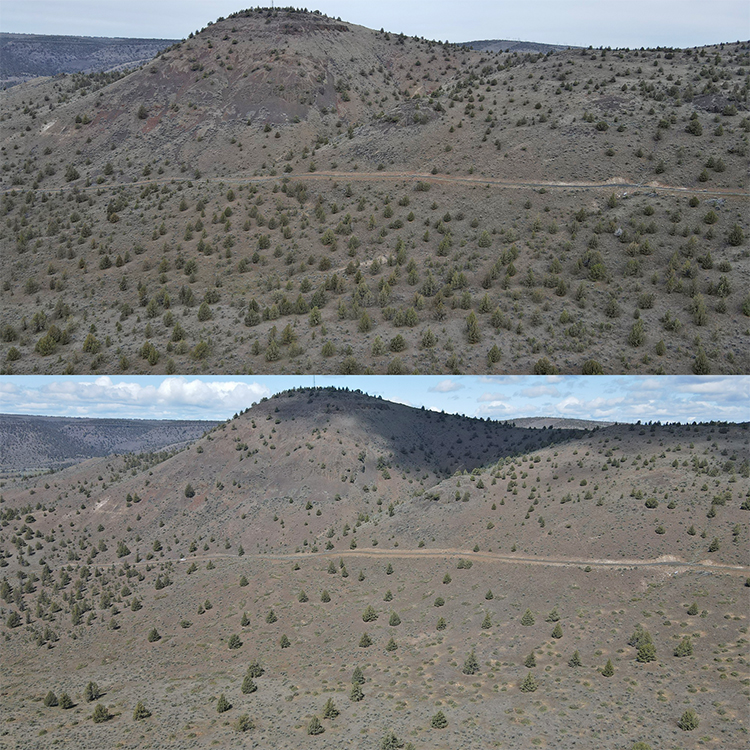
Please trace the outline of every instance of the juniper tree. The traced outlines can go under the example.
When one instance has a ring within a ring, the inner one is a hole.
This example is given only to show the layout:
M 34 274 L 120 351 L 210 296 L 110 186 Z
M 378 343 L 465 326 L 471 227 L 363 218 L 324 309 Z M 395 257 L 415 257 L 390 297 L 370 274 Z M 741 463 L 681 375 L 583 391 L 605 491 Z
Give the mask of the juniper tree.
M 231 705 L 223 693 L 221 693 L 218 699 L 216 708 L 218 713 L 222 713 L 228 711 L 232 707 Z
M 462 670 L 462 674 L 471 675 L 478 673 L 480 669 L 474 650 L 472 650 L 465 660 Z
M 354 670 L 352 675 L 351 682 L 357 684 L 364 684 L 365 680 L 363 673 L 361 668 L 357 666 Z
M 156 642 L 161 639 L 161 637 L 156 628 L 152 628 L 152 630 L 148 632 L 147 640 L 151 643 Z
M 273 609 L 271 609 L 267 615 L 266 618 L 266 622 L 269 624 L 275 623 L 278 619 Z
M 656 660 L 656 652 L 654 644 L 651 642 L 647 642 L 640 645 L 637 652 L 636 661 L 643 663 L 647 663 Z
M 259 677 L 263 675 L 265 671 L 260 663 L 257 659 L 251 661 L 249 665 L 247 670 L 247 674 L 251 677 L 255 678 Z
M 614 673 L 614 668 L 609 658 L 601 674 L 606 677 L 611 677 Z
M 445 630 L 447 626 L 447 623 L 444 617 L 440 617 L 437 622 L 436 625 L 436 629 L 439 631 Z
M 485 599 L 487 600 L 491 600 L 495 597 L 494 596 L 491 590 L 488 590 L 486 594 L 485 595 Z
M 484 618 L 481 624 L 481 628 L 484 629 L 490 629 L 492 626 L 492 621 L 489 613 L 486 613 Z
M 308 724 L 307 729 L 307 735 L 317 735 L 322 734 L 325 730 L 317 716 L 313 716 Z
M 291 646 L 291 643 L 286 634 L 283 634 L 280 639 L 279 642 L 280 647 L 283 649 L 287 648 Z
M 390 652 L 394 651 L 399 647 L 392 636 L 385 647 L 386 651 Z
M 84 690 L 84 697 L 87 702 L 92 702 L 100 698 L 102 694 L 96 682 L 90 681 Z
M 250 674 L 246 674 L 244 678 L 241 686 L 241 690 L 243 694 L 250 694 L 254 692 L 258 689 Z
M 535 619 L 530 609 L 527 609 L 521 619 L 521 625 L 526 626 L 531 626 L 535 624 Z
M 536 661 L 534 652 L 533 651 L 525 658 L 524 664 L 527 668 L 531 668 L 536 667 Z
M 520 686 L 519 685 L 521 691 L 526 693 L 531 692 L 537 691 L 538 685 L 533 673 L 529 672 L 522 682 Z
M 563 633 L 561 625 L 559 622 L 557 622 L 551 634 L 552 637 L 558 639 L 562 637 Z
M 371 622 L 377 620 L 378 616 L 374 608 L 370 605 L 368 605 L 365 610 L 362 616 L 362 620 L 365 622 Z
M 228 648 L 231 650 L 239 649 L 242 645 L 242 641 L 238 634 L 233 634 L 228 641 Z
M 353 702 L 359 702 L 364 698 L 364 694 L 359 684 L 355 683 L 352 686 L 350 694 L 350 700 Z
M 401 622 L 399 615 L 395 612 L 392 612 L 389 621 L 389 625 L 392 626 L 398 626 Z
M 147 718 L 151 716 L 151 712 L 147 709 L 142 701 L 138 701 L 133 714 L 133 719 L 137 721 Z
M 359 647 L 364 648 L 371 646 L 373 642 L 370 636 L 365 632 L 362 636 L 359 642 Z
M 59 707 L 63 709 L 67 709 L 71 708 L 75 705 L 67 692 L 62 692 L 59 698 Z
M 54 692 L 50 690 L 45 697 L 43 702 L 46 707 L 51 707 L 58 706 L 58 699 Z
M 329 697 L 323 709 L 323 718 L 330 719 L 334 718 L 338 716 L 340 712 L 336 707 L 333 699 Z
M 108 721 L 111 717 L 108 710 L 104 705 L 99 703 L 96 706 L 92 715 L 92 719 L 94 723 L 102 723 Z
M 557 622 L 560 620 L 560 616 L 557 611 L 555 607 L 548 615 L 546 619 L 546 622 Z
M 691 656 L 693 653 L 693 648 L 692 643 L 689 637 L 685 636 L 682 640 L 676 647 L 674 651 L 674 656 L 678 657 L 682 657 Z
M 567 664 L 571 667 L 577 667 L 582 666 L 582 664 L 579 652 L 576 649 Z
M 326 603 L 330 602 L 331 600 L 330 594 L 327 590 L 323 590 L 321 594 L 321 602 Z
M 447 719 L 441 709 L 431 718 L 431 727 L 439 729 L 445 728 L 448 724 Z

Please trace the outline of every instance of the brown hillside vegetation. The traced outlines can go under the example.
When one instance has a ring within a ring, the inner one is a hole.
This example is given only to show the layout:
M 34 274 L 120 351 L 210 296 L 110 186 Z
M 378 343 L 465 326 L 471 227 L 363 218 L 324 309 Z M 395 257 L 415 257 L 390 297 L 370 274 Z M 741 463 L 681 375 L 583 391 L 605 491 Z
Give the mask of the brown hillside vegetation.
M 585 429 L 535 429 L 414 409 L 349 391 L 300 389 L 262 401 L 162 463 L 135 464 L 113 455 L 36 479 L 7 481 L 2 486 L 0 546 L 0 615 L 4 670 L 0 679 L 4 737 L 17 747 L 202 746 L 254 743 L 261 748 L 382 747 L 390 732 L 415 748 L 602 746 L 628 750 L 639 740 L 658 750 L 684 746 L 687 709 L 697 714 L 702 745 L 740 750 L 745 738 L 747 595 L 748 424 L 615 425 Z M 133 718 L 139 700 L 151 716 Z M 74 706 L 61 708 L 63 692 Z
M 748 43 L 682 50 L 557 50 L 542 54 L 482 51 L 359 27 L 315 13 L 260 8 L 224 18 L 159 55 L 134 73 L 37 79 L 3 93 L 1 241 L 8 251 L 0 300 L 0 358 L 5 372 L 389 372 L 746 372 L 748 368 L 747 153 Z

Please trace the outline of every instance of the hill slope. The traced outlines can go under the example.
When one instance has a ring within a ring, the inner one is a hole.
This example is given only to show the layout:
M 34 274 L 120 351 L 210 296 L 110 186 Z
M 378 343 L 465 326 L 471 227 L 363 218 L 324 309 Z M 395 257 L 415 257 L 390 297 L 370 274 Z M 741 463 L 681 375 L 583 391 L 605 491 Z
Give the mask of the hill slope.
M 292 748 L 356 746 L 377 749 L 390 731 L 419 748 L 504 745 L 555 746 L 563 733 L 587 750 L 599 747 L 608 707 L 617 750 L 673 732 L 686 706 L 698 712 L 703 741 L 739 749 L 744 735 L 742 686 L 749 677 L 742 653 L 748 614 L 742 586 L 748 573 L 746 534 L 748 425 L 619 425 L 593 430 L 528 429 L 417 410 L 346 391 L 308 389 L 276 395 L 217 428 L 193 447 L 157 464 L 123 466 L 119 458 L 98 459 L 38 480 L 4 484 L 0 547 L 4 655 L 3 706 L 15 719 L 4 730 L 22 748 L 29 724 L 58 746 L 92 747 L 129 741 L 138 726 L 153 743 L 231 744 L 244 729 L 261 746 Z M 86 683 L 95 681 L 111 719 L 96 725 L 86 695 Z M 73 709 L 42 705 L 48 691 L 71 696 Z M 139 699 L 153 715 L 143 721 L 130 718 Z M 355 667 L 363 671 L 362 697 L 351 686 Z M 265 671 L 244 679 L 250 664 L 259 658 Z M 314 715 L 323 723 L 323 737 L 308 733 Z M 648 640 L 655 651 L 636 649 L 634 635 Z M 221 694 L 233 708 L 218 714 Z M 448 727 L 432 719 L 441 709 Z M 337 713 L 322 710 L 331 697 Z
M 312 13 L 265 10 L 236 13 L 158 55 L 147 67 L 123 77 L 38 80 L 4 93 L 2 241 L 14 249 L 0 296 L 3 330 L 0 354 L 6 372 L 154 371 L 277 372 L 589 372 L 746 372 L 747 258 L 747 88 L 741 81 L 749 53 L 746 42 L 692 50 L 569 50 L 535 54 L 485 52 L 367 29 Z M 100 334 L 86 341 L 91 315 Z M 132 313 L 143 306 L 146 316 L 133 322 Z

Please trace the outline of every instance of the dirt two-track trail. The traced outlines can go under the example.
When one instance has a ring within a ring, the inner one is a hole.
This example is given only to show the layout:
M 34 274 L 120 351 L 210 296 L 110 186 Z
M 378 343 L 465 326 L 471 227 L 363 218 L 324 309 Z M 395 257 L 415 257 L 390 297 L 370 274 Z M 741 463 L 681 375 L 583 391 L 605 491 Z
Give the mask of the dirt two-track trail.
M 347 181 L 401 181 L 472 185 L 516 189 L 571 189 L 580 190 L 613 189 L 647 190 L 665 193 L 696 193 L 707 196 L 726 196 L 750 198 L 750 191 L 725 188 L 699 188 L 654 182 L 632 183 L 621 177 L 612 177 L 602 182 L 574 181 L 529 181 L 477 176 L 455 176 L 416 172 L 361 172 L 320 171 L 296 174 L 286 179 L 298 181 L 322 181 L 326 180 Z M 262 183 L 278 181 L 278 176 L 255 176 L 235 175 L 218 177 L 204 177 L 197 180 L 186 178 L 169 177 L 139 180 L 121 185 L 108 186 L 96 185 L 77 187 L 79 191 L 103 190 L 124 187 L 141 187 L 149 184 L 186 183 L 221 183 L 227 185 L 236 185 Z M 44 191 L 50 193 L 58 193 L 73 190 L 75 185 Z M 6 188 L 3 193 L 11 192 L 17 188 Z
M 624 569 L 643 568 L 652 568 L 663 569 L 670 574 L 682 573 L 691 570 L 745 576 L 750 575 L 750 566 L 715 563 L 709 560 L 687 561 L 672 555 L 667 555 L 653 559 L 636 559 L 626 558 L 620 559 L 511 556 L 488 552 L 478 552 L 450 548 L 401 550 L 396 549 L 359 548 L 354 550 L 325 551 L 312 554 L 308 553 L 246 553 L 242 556 L 246 559 L 293 560 L 312 559 L 355 558 L 376 558 L 429 559 L 464 558 L 478 562 L 563 567 L 620 568 Z M 215 554 L 172 559 L 172 562 L 196 562 L 232 558 L 241 561 L 237 554 L 217 553 Z M 134 565 L 146 565 L 147 561 L 140 561 Z

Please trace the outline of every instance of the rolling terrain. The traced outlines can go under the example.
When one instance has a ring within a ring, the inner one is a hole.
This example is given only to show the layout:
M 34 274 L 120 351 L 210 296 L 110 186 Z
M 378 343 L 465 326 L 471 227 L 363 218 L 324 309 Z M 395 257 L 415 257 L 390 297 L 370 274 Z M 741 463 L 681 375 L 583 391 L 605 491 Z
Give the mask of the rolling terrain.
M 631 749 L 639 740 L 658 750 L 689 745 L 737 749 L 745 746 L 749 675 L 746 658 L 748 574 L 746 509 L 750 506 L 747 424 L 589 424 L 578 429 L 534 428 L 413 409 L 342 389 L 299 389 L 261 401 L 170 458 L 138 465 L 117 456 L 96 458 L 47 476 L 1 483 L 0 582 L 3 663 L 0 737 L 14 747 L 171 747 L 249 744 L 282 748 L 387 747 L 392 735 L 415 748 L 562 747 Z M 139 700 L 150 716 L 133 717 Z M 59 705 L 64 692 L 73 706 Z
M 0 474 L 56 469 L 97 456 L 105 456 L 115 453 L 139 453 L 175 449 L 195 440 L 217 424 L 209 421 L 100 419 L 8 415 L 0 415 Z
M 0 298 L 0 358 L 5 372 L 67 373 L 98 372 L 583 373 L 739 373 L 748 371 L 747 138 L 748 42 L 681 50 L 550 50 L 534 53 L 484 51 L 364 28 L 312 12 L 260 9 L 220 19 L 127 75 L 38 79 L 2 93 L 0 242 L 8 249 Z
M 0 86 L 11 86 L 36 77 L 57 75 L 63 73 L 104 73 L 123 68 L 134 68 L 149 61 L 161 50 L 174 44 L 176 40 L 72 36 L 58 35 L 23 34 L 0 32 Z

